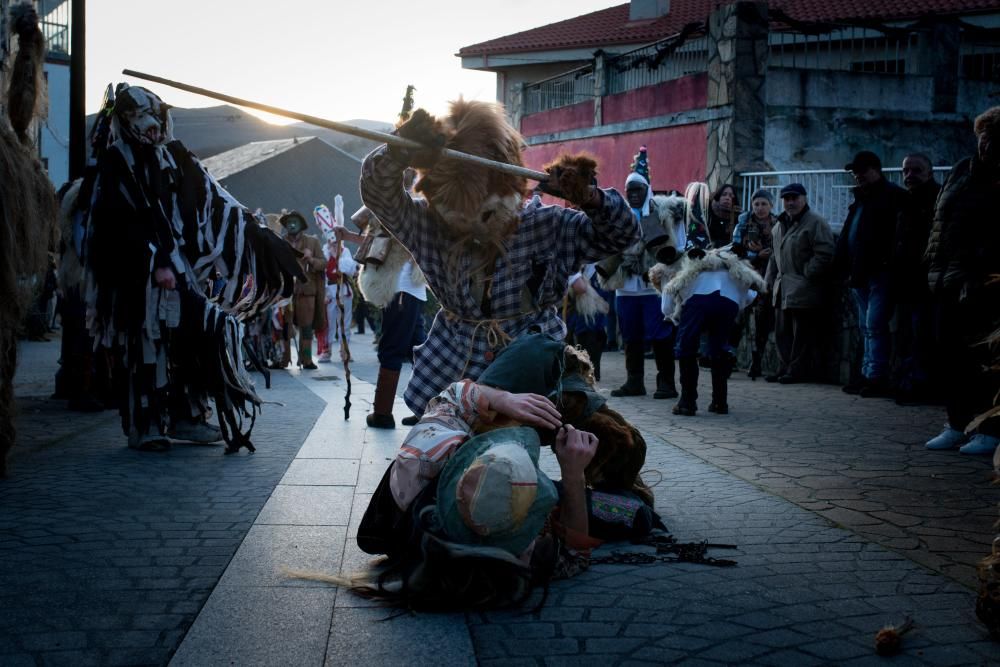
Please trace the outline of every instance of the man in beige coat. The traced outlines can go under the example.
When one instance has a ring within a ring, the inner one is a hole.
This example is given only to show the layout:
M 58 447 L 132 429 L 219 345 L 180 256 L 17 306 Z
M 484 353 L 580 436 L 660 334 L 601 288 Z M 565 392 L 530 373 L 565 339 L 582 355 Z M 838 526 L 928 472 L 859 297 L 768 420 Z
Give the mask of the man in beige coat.
M 312 345 L 314 331 L 325 328 L 325 272 L 326 261 L 320 240 L 315 236 L 305 233 L 307 226 L 304 216 L 295 210 L 282 215 L 279 221 L 286 230 L 286 239 L 291 246 L 302 254 L 300 262 L 308 280 L 295 285 L 293 305 L 294 323 L 299 332 L 299 366 L 309 371 L 317 368 L 312 358 Z M 285 357 L 277 367 L 281 368 L 286 367 L 289 362 L 289 352 L 286 346 Z
M 806 189 L 800 183 L 785 185 L 780 192 L 784 209 L 773 232 L 773 251 L 767 269 L 766 280 L 776 311 L 775 333 L 780 363 L 779 373 L 767 377 L 766 381 L 792 384 L 805 381 L 808 376 L 825 300 L 826 274 L 832 262 L 835 248 L 834 237 L 826 221 L 809 208 Z

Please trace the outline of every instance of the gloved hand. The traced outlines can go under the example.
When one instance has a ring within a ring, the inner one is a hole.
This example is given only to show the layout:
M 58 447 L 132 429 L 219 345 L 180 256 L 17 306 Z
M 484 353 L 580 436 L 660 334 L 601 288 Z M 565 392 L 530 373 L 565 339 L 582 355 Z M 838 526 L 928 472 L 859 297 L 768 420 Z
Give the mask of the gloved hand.
M 388 152 L 398 162 L 420 169 L 430 169 L 440 157 L 440 153 L 446 142 L 447 138 L 439 121 L 423 109 L 417 109 L 408 120 L 397 128 L 395 134 L 403 138 L 421 143 L 426 148 L 420 149 L 408 149 L 389 145 Z
M 593 159 L 583 155 L 570 156 L 565 154 L 556 161 L 546 166 L 544 170 L 549 174 L 549 178 L 538 183 L 538 189 L 552 196 L 564 199 L 583 208 L 594 208 L 600 206 L 603 202 L 603 194 L 597 187 L 596 169 L 597 164 Z

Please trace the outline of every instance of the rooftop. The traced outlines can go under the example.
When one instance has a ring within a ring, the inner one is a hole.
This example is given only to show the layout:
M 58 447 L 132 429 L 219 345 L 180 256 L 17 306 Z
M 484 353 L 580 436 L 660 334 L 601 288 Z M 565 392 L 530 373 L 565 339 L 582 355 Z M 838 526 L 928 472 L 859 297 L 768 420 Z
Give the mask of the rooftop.
M 669 13 L 657 19 L 629 22 L 629 3 L 623 4 L 558 22 L 464 47 L 457 54 L 462 57 L 584 48 L 599 48 L 612 45 L 649 43 L 676 34 L 688 23 L 706 21 L 710 13 L 721 3 L 717 0 L 672 0 Z M 1000 9 L 1000 0 L 883 0 L 879 2 L 868 0 L 779 0 L 768 5 L 778 8 L 794 19 L 804 21 L 828 21 L 850 19 L 913 19 L 924 15 L 968 13 Z

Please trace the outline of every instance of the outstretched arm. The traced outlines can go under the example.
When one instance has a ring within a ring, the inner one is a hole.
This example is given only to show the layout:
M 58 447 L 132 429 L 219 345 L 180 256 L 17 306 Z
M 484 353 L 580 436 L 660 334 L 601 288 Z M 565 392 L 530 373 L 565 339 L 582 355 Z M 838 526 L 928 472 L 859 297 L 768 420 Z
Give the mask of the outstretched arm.
M 399 161 L 383 146 L 376 149 L 365 158 L 362 167 L 360 184 L 362 200 L 387 230 L 409 250 L 415 254 L 425 245 L 430 245 L 426 202 L 413 199 L 405 189 L 403 183 L 403 172 L 407 165 Z

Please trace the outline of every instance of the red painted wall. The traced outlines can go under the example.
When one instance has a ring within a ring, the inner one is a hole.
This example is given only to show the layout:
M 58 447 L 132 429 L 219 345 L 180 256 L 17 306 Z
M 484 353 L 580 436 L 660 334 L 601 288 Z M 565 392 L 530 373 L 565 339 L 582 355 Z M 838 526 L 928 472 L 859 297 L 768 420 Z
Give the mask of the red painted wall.
M 538 170 L 561 153 L 588 152 L 596 157 L 599 163 L 598 180 L 601 185 L 622 190 L 634 155 L 642 144 L 647 146 L 652 186 L 655 190 L 683 190 L 689 182 L 705 180 L 706 167 L 707 123 L 700 123 L 645 131 L 529 146 L 525 153 L 526 166 Z
M 603 98 L 603 124 L 609 124 L 664 115 L 681 111 L 705 108 L 707 101 L 707 74 L 700 73 L 694 75 L 632 90 Z
M 592 127 L 594 119 L 594 103 L 591 99 L 587 101 L 568 106 L 557 108 L 523 117 L 521 123 L 521 133 L 525 136 L 531 136 L 575 129 Z

